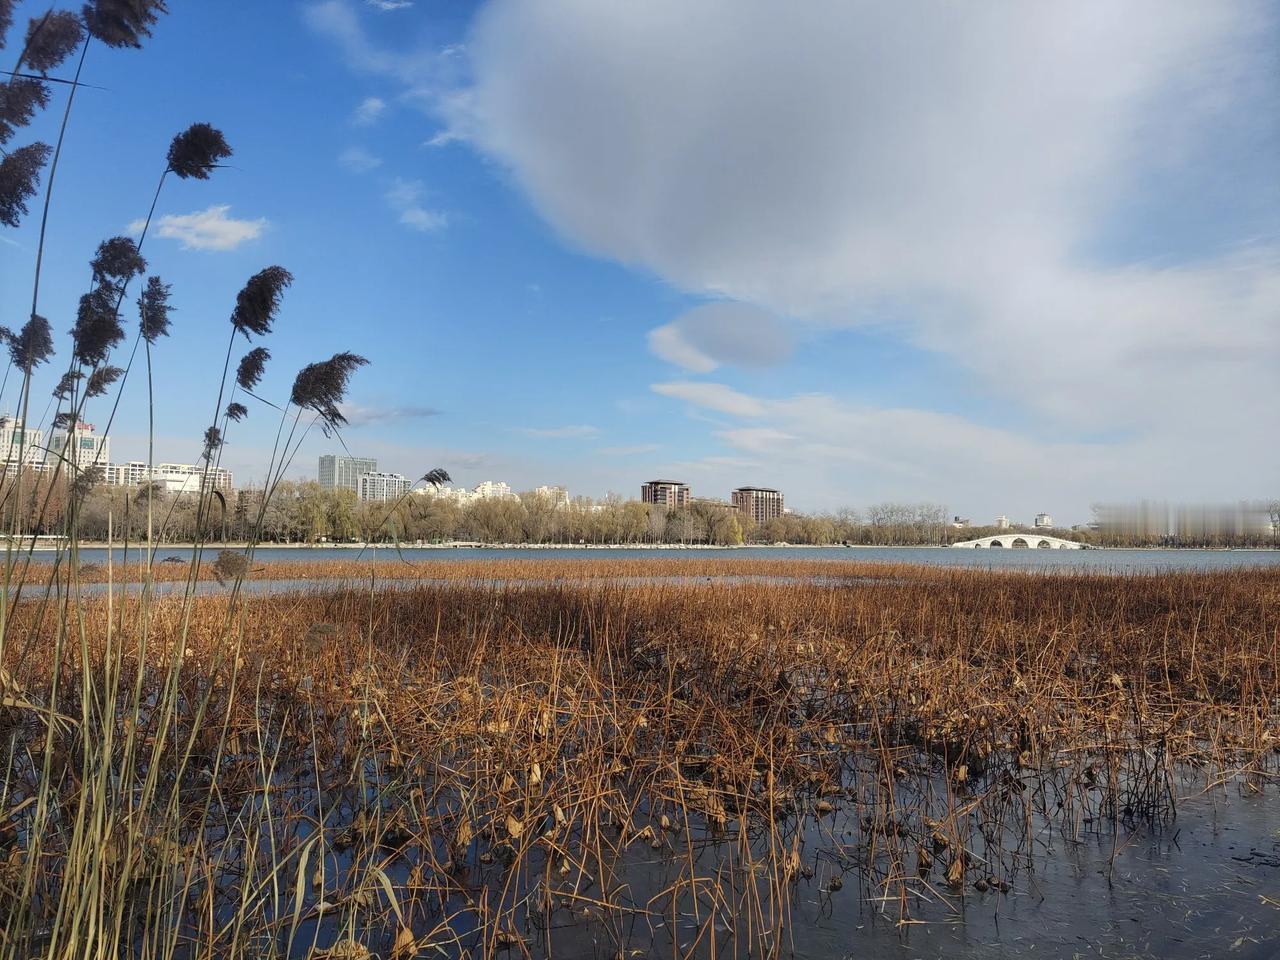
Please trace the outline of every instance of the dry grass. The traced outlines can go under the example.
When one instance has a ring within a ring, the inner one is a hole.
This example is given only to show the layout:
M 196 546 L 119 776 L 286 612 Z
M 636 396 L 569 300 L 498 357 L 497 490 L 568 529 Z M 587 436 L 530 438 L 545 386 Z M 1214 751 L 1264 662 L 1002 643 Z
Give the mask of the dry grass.
M 382 593 L 365 587 L 250 599 L 85 600 L 68 623 L 54 607 L 23 601 L 8 625 L 0 741 L 12 757 L 0 801 L 0 910 L 6 956 L 48 951 L 51 926 L 67 938 L 91 936 L 143 956 L 412 956 L 432 943 L 451 953 L 563 953 L 581 928 L 615 949 L 706 955 L 714 953 L 772 956 L 785 948 L 797 885 L 833 893 L 848 880 L 895 920 L 911 917 L 921 902 L 1001 889 L 1065 843 L 1127 824 L 1168 822 L 1180 787 L 1233 781 L 1262 790 L 1280 767 L 1280 573 L 1264 570 L 1116 577 L 731 560 L 538 561 L 421 564 L 416 574 L 445 580 Z M 619 571 L 631 576 L 822 576 L 821 583 L 615 582 Z

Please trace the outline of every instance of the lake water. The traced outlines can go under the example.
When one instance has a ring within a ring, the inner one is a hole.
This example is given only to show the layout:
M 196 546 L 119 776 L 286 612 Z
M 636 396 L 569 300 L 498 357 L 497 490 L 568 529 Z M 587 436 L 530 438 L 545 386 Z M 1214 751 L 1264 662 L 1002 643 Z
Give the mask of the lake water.
M 634 548 L 571 548 L 537 549 L 504 547 L 480 548 L 434 548 L 381 546 L 363 549 L 344 547 L 261 547 L 255 550 L 255 562 L 346 561 L 401 558 L 415 564 L 464 561 L 519 560 L 523 561 L 589 559 L 602 561 L 615 560 L 672 558 L 705 559 L 755 559 L 859 562 L 999 569 L 1057 569 L 1124 573 L 1193 570 L 1217 570 L 1248 566 L 1280 566 L 1280 550 L 1220 550 L 1162 549 L 1142 550 L 974 549 L 927 547 L 864 547 Z M 85 548 L 79 552 L 83 562 L 106 563 L 106 548 Z M 191 548 L 159 548 L 157 561 L 170 556 L 190 560 Z M 218 546 L 205 547 L 205 558 L 216 556 Z M 143 552 L 130 548 L 129 561 L 139 560 Z M 125 559 L 122 549 L 113 550 L 115 564 Z M 34 559 L 52 558 L 52 553 L 37 552 Z

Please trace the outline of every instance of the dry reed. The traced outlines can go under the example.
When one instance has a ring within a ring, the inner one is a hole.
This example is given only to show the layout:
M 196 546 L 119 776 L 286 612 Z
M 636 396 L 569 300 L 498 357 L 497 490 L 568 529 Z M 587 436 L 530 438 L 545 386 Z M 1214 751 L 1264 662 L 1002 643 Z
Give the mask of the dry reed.
M 1278 698 L 1280 574 L 1265 570 L 1107 577 L 711 560 L 661 561 L 612 562 L 540 561 L 423 565 L 439 579 L 389 591 L 353 586 L 250 598 L 227 592 L 182 601 L 129 596 L 85 600 L 55 663 L 56 610 L 24 600 L 9 625 L 0 738 L 12 758 L 0 798 L 0 881 L 5 952 L 46 948 L 51 922 L 97 935 L 138 956 L 412 957 L 431 944 L 450 954 L 569 952 L 582 931 L 620 951 L 774 956 L 785 947 L 798 888 L 835 900 L 846 885 L 893 921 L 910 920 L 926 902 L 999 895 L 1049 856 L 1087 836 L 1170 821 L 1179 790 L 1230 781 L 1261 790 L 1280 768 Z M 696 576 L 786 576 L 788 581 L 690 582 Z

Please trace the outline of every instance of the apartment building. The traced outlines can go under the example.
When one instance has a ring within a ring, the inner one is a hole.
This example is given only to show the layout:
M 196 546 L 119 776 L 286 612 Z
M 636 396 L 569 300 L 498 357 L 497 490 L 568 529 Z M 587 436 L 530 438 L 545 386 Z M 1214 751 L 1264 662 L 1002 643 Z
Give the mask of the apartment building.
M 413 482 L 401 474 L 373 471 L 362 473 L 358 479 L 357 494 L 360 501 L 377 502 L 395 502 L 410 491 Z
M 321 488 L 327 490 L 348 489 L 359 494 L 359 482 L 361 475 L 378 472 L 377 460 L 373 458 L 354 457 L 331 455 L 323 455 L 319 457 L 317 478 Z
M 122 464 L 108 465 L 105 469 L 105 483 L 118 486 L 142 486 L 150 480 L 169 493 L 193 493 L 200 490 L 204 481 L 206 468 L 203 464 L 158 463 L 152 471 L 148 471 L 147 463 L 139 461 L 130 461 Z M 233 474 L 224 468 L 217 467 L 208 469 L 208 488 L 228 494 L 233 490 Z
M 743 486 L 732 491 L 731 502 L 740 517 L 750 520 L 757 525 L 761 525 L 771 520 L 782 516 L 784 509 L 784 496 L 778 489 L 749 486 Z
M 24 430 L 23 421 L 19 418 L 4 416 L 0 418 L 0 461 L 7 472 L 16 472 L 20 457 L 27 466 L 37 468 L 43 465 L 45 457 L 43 431 L 39 429 Z
M 110 438 L 105 435 L 96 435 L 94 424 L 79 422 L 72 429 L 58 428 L 52 432 L 48 446 L 47 462 L 54 463 L 64 458 L 67 464 L 81 470 L 94 465 L 105 468 L 110 460 Z
M 685 507 L 689 505 L 691 493 L 689 486 L 683 482 L 659 479 L 648 481 L 641 486 L 641 499 L 644 503 L 664 506 L 669 510 Z

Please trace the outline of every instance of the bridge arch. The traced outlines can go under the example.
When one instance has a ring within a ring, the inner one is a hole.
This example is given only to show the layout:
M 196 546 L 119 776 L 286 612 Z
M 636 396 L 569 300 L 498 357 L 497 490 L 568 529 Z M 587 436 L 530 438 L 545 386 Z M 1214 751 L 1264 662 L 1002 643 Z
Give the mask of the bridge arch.
M 1031 534 L 1003 534 L 978 539 L 953 543 L 952 547 L 967 548 L 1027 548 L 1032 547 L 1040 549 L 1088 549 L 1087 545 L 1077 542 L 1046 535 L 1038 536 Z

